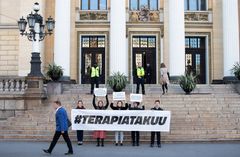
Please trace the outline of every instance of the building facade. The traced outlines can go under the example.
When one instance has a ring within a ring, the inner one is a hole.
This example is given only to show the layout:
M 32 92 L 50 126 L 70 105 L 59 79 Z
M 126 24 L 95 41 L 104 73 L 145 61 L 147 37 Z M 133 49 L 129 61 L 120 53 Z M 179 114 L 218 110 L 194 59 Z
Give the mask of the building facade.
M 99 66 L 101 75 L 100 82 L 105 83 L 107 78 L 111 73 L 119 71 L 127 75 L 129 79 L 134 81 L 134 74 L 137 64 L 140 63 L 146 68 L 150 68 L 151 78 L 150 84 L 158 84 L 160 77 L 160 64 L 165 63 L 169 70 L 171 77 L 176 77 L 190 71 L 197 75 L 198 83 L 205 84 L 220 82 L 225 77 L 232 76 L 230 70 L 235 62 L 239 62 L 239 4 L 238 0 L 124 0 L 39 0 L 41 7 L 41 12 L 46 18 L 50 15 L 56 19 L 56 25 L 54 36 L 49 37 L 41 44 L 42 50 L 41 54 L 44 70 L 47 64 L 54 62 L 64 68 L 64 75 L 67 76 L 81 84 L 88 84 L 90 76 L 89 71 L 90 67 L 96 62 Z M 17 28 L 16 21 L 22 16 L 30 12 L 35 1 L 31 0 L 0 0 L 0 76 L 6 76 L 16 75 L 19 76 L 26 76 L 30 70 L 31 43 L 20 36 Z

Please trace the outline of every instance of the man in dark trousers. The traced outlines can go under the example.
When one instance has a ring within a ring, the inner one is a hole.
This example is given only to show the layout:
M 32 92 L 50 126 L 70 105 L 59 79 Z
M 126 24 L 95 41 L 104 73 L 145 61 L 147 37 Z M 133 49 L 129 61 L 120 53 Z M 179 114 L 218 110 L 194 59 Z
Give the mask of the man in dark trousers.
M 151 132 L 151 145 L 149 146 L 153 147 L 154 145 L 155 137 L 155 133 L 157 136 L 157 144 L 160 149 L 161 145 L 161 133 L 159 132 Z M 155 100 L 155 103 L 153 108 L 150 109 L 153 110 L 162 111 L 163 110 L 160 106 L 160 100 Z
M 94 63 L 93 67 L 91 67 L 90 76 L 91 74 L 91 92 L 89 93 L 93 94 L 94 88 L 94 84 L 96 84 L 96 88 L 99 88 L 99 78 L 100 74 L 99 70 L 100 72 L 99 67 L 97 64 L 98 63 Z
M 54 101 L 53 106 L 56 111 L 55 115 L 56 119 L 56 129 L 55 134 L 51 143 L 49 147 L 49 149 L 43 149 L 44 152 L 48 154 L 52 154 L 51 153 L 55 146 L 57 142 L 61 135 L 62 135 L 64 139 L 67 144 L 69 150 L 68 151 L 65 155 L 71 155 L 73 154 L 73 150 L 72 145 L 70 139 L 68 135 L 68 118 L 66 110 L 61 106 L 61 102 L 59 101 Z
M 145 71 L 141 64 L 142 63 L 138 63 L 138 66 L 136 70 L 137 70 L 137 86 L 136 93 L 139 93 L 139 87 L 141 83 L 142 91 L 143 96 L 145 94 L 144 81 Z

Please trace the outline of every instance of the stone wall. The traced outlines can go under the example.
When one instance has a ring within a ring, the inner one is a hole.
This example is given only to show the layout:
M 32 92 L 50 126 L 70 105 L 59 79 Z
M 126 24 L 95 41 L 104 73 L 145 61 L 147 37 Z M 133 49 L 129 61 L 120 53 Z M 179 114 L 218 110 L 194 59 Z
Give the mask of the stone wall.
M 18 75 L 18 61 L 19 43 L 19 33 L 17 29 L 0 29 L 0 76 L 14 76 Z

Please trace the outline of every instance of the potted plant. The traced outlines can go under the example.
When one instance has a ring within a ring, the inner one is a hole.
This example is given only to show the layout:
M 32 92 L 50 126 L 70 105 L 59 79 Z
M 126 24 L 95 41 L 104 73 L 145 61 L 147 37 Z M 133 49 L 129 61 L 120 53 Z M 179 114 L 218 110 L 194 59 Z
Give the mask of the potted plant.
M 119 72 L 115 72 L 117 73 L 114 73 L 110 76 L 109 77 L 107 81 L 108 85 L 112 88 L 114 92 L 119 92 L 123 90 L 126 86 L 127 82 L 127 77 L 123 74 Z
M 63 69 L 62 67 L 57 65 L 54 63 L 52 64 L 50 64 L 48 65 L 46 75 L 51 78 L 54 82 L 58 81 L 63 75 Z
M 231 71 L 239 81 L 240 79 L 240 63 L 236 62 L 233 66 L 233 69 L 232 67 Z
M 195 89 L 196 85 L 196 80 L 195 82 L 196 77 L 192 75 L 194 74 L 191 73 L 190 74 L 186 74 L 180 77 L 180 78 L 179 82 L 180 86 L 186 94 L 189 94 Z

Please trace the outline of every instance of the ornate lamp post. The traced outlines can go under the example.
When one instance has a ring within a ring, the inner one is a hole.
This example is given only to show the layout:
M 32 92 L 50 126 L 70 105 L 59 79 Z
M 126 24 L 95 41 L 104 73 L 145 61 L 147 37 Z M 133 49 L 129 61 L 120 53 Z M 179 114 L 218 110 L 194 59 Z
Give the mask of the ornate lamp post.
M 51 18 L 51 16 L 47 19 L 45 23 L 47 27 L 45 31 L 45 26 L 43 21 L 43 17 L 37 12 L 40 10 L 39 3 L 35 2 L 33 7 L 34 13 L 31 12 L 27 17 L 27 21 L 26 21 L 23 16 L 18 22 L 18 25 L 20 33 L 23 36 L 27 36 L 28 40 L 31 41 L 32 41 L 32 55 L 30 63 L 31 63 L 31 70 L 29 74 L 27 75 L 30 77 L 43 77 L 43 75 L 41 72 L 41 68 L 40 49 L 40 41 L 44 40 L 45 36 L 50 35 L 52 34 L 55 26 L 55 22 L 53 18 Z M 30 31 L 26 31 L 27 23 Z

